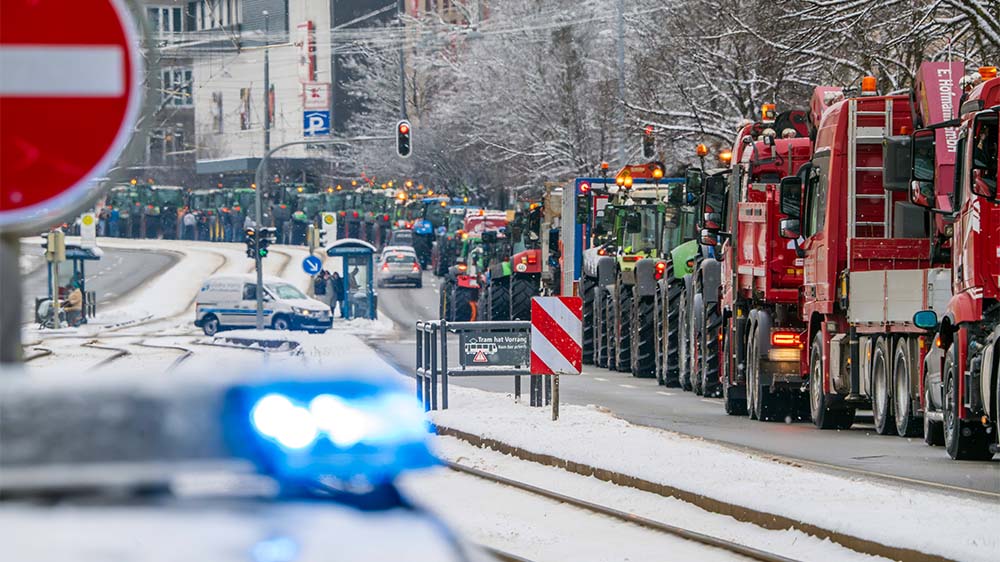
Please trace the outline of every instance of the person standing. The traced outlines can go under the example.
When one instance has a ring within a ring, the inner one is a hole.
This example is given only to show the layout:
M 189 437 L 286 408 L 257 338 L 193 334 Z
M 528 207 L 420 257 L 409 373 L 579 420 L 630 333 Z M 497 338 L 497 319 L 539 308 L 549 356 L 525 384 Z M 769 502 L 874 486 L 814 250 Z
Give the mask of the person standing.
M 334 311 L 334 303 L 336 302 L 340 309 L 340 314 L 342 318 L 346 318 L 345 300 L 346 294 L 343 279 L 336 270 L 330 278 L 330 283 L 332 291 L 332 298 L 330 302 L 331 312 L 333 315 Z
M 112 206 L 109 213 L 108 222 L 109 233 L 111 237 L 120 237 L 120 212 L 118 208 Z
M 184 230 L 184 238 L 188 240 L 194 240 L 197 226 L 197 218 L 192 210 L 188 209 L 182 219 Z

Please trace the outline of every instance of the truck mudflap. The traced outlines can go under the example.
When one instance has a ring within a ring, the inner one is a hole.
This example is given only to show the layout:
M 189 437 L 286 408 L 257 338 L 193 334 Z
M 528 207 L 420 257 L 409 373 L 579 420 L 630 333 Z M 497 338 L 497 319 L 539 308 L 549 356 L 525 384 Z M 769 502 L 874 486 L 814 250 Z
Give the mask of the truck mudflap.
M 758 365 L 758 371 L 762 384 L 771 387 L 772 391 L 783 388 L 794 390 L 800 390 L 805 380 L 799 369 L 799 359 L 787 360 L 773 360 L 760 358 Z
M 597 264 L 597 280 L 599 285 L 607 287 L 616 283 L 616 272 L 617 266 L 615 258 L 610 256 L 601 256 Z
M 656 264 L 659 260 L 649 258 L 638 260 L 633 271 L 634 278 L 635 294 L 638 297 L 649 297 L 655 295 L 658 281 L 656 277 Z

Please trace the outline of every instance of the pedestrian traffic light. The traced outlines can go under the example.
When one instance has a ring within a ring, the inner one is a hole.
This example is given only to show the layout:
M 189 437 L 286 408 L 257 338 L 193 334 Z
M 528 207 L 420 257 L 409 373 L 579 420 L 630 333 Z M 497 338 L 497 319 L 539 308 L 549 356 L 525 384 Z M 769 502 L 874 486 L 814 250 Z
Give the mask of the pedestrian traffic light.
M 650 124 L 645 127 L 643 135 L 642 149 L 644 158 L 653 158 L 655 154 L 655 146 L 654 127 Z
M 411 150 L 411 128 L 410 123 L 406 120 L 402 120 L 398 122 L 396 129 L 397 149 L 397 154 L 401 157 L 405 158 L 410 156 Z

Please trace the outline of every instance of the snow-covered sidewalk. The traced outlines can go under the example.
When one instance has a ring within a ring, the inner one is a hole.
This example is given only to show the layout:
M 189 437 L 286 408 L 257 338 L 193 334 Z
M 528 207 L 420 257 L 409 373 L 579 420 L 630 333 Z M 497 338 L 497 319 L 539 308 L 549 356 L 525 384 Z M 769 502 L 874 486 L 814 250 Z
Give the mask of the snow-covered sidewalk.
M 510 396 L 452 385 L 450 409 L 431 413 L 434 424 L 492 439 L 514 447 L 640 478 L 758 511 L 776 514 L 832 531 L 887 545 L 962 560 L 994 560 L 1000 549 L 1000 511 L 995 503 L 844 476 L 783 463 L 668 431 L 630 424 L 596 407 L 562 405 L 560 421 L 552 422 L 550 411 L 514 403 Z

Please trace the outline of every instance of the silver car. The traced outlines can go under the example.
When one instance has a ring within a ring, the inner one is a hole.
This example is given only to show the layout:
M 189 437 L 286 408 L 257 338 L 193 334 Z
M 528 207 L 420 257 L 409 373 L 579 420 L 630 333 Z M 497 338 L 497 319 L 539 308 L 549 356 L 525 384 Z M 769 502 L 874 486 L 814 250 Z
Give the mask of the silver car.
M 377 272 L 377 287 L 384 287 L 389 284 L 397 284 L 401 283 L 410 284 L 417 288 L 422 288 L 422 271 L 415 253 L 401 251 L 386 253 L 383 257 Z

